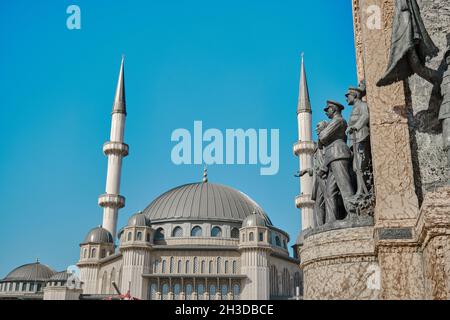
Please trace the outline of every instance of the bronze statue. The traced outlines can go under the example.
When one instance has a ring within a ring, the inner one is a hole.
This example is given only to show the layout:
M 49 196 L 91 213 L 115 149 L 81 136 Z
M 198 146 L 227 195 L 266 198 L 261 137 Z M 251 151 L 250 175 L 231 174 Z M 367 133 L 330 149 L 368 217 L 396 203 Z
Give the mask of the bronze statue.
M 357 88 L 350 87 L 346 95 L 347 103 L 354 108 L 353 109 L 348 123 L 349 127 L 347 131 L 352 141 L 353 161 L 353 169 L 356 174 L 357 184 L 356 198 L 369 194 L 367 183 L 369 180 L 371 151 L 370 146 L 369 112 L 367 103 L 361 99 L 365 95 L 361 86 Z
M 332 101 L 328 101 L 325 110 L 330 121 L 326 127 L 319 133 L 319 146 L 324 146 L 324 168 L 326 168 L 327 172 L 320 171 L 321 178 L 326 179 L 325 192 L 326 222 L 331 223 L 337 220 L 343 220 L 345 217 L 340 216 L 341 209 L 339 204 L 341 196 L 345 210 L 347 214 L 353 211 L 351 201 L 354 194 L 354 190 L 351 182 L 350 167 L 351 152 L 347 144 L 347 137 L 346 133 L 347 127 L 347 123 L 342 116 L 342 111 L 344 110 L 344 106 L 337 102 Z
M 444 57 L 446 62 L 447 67 L 443 75 L 443 78 L 441 86 L 441 92 L 443 100 L 441 105 L 439 115 L 439 119 L 442 123 L 443 133 L 444 148 L 447 153 L 448 160 L 450 166 L 450 46 Z
M 324 165 L 324 149 L 322 145 L 317 145 L 315 149 L 313 161 L 313 186 L 312 195 L 311 199 L 315 201 L 314 212 L 314 227 L 320 226 L 324 225 L 326 221 L 325 200 L 326 177 L 327 169 Z M 316 129 L 318 136 L 328 125 L 327 121 L 322 121 L 317 124 Z
M 433 42 L 428 33 L 422 20 L 419 6 L 415 0 L 395 0 L 395 12 L 392 30 L 392 36 L 389 62 L 387 70 L 384 76 L 378 81 L 377 86 L 386 86 L 398 81 L 405 80 L 415 73 L 433 84 L 438 84 L 441 79 L 437 71 L 431 69 L 425 66 L 426 58 L 431 58 L 437 56 L 439 50 Z

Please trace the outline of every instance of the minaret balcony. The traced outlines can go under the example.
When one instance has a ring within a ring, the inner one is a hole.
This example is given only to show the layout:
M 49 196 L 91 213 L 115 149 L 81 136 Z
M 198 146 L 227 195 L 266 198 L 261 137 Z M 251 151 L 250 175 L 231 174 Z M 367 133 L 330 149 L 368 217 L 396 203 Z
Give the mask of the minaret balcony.
M 296 197 L 295 202 L 296 206 L 298 209 L 307 208 L 313 208 L 315 203 L 311 198 L 311 195 L 300 195 Z
M 119 142 L 108 142 L 104 144 L 103 149 L 104 154 L 108 156 L 108 155 L 112 154 L 119 155 L 123 157 L 124 157 L 128 156 L 129 152 L 129 146 L 126 144 Z
M 314 151 L 316 146 L 314 142 L 310 141 L 297 141 L 294 145 L 293 149 L 296 156 L 298 156 L 301 154 L 314 154 Z
M 119 195 L 105 194 L 100 196 L 98 202 L 99 206 L 103 207 L 116 208 L 120 209 L 125 207 L 125 197 Z

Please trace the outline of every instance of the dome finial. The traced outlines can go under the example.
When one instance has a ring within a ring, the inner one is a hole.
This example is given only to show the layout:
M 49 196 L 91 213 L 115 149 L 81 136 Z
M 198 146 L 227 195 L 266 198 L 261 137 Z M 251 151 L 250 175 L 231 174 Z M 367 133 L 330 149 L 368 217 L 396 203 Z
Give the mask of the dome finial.
M 205 166 L 203 176 L 203 183 L 208 183 L 208 171 L 207 166 Z

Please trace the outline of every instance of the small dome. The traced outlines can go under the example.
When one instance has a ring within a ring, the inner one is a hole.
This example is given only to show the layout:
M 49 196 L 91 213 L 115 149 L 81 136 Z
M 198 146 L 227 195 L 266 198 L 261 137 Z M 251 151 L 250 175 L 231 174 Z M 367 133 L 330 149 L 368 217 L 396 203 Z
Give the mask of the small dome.
M 98 227 L 93 229 L 89 232 L 85 238 L 84 243 L 114 243 L 114 239 L 109 231 L 101 227 Z
M 3 281 L 46 281 L 50 279 L 56 272 L 47 266 L 43 265 L 38 262 L 35 263 L 27 264 L 19 267 L 10 272 Z
M 256 213 L 254 213 L 246 218 L 243 222 L 242 226 L 243 228 L 248 227 L 266 227 L 268 226 L 268 222 L 263 215 Z
M 150 221 L 146 216 L 146 215 L 141 212 L 130 217 L 130 218 L 128 221 L 128 226 L 129 226 L 150 227 L 151 225 Z

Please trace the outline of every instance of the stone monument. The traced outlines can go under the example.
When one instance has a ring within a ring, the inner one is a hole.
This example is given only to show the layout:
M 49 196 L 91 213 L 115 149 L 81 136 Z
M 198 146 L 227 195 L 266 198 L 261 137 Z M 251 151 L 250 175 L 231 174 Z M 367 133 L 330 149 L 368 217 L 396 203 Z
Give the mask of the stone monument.
M 323 225 L 317 222 L 311 230 L 303 231 L 298 249 L 304 276 L 304 299 L 450 299 L 450 188 L 448 184 L 450 132 L 448 121 L 450 85 L 449 57 L 450 7 L 448 0 L 352 0 L 353 8 L 358 79 L 363 85 L 349 89 L 347 100 L 352 109 L 346 138 L 340 130 L 347 125 L 343 118 L 338 125 L 331 125 L 337 115 L 330 116 L 330 122 L 319 135 L 318 146 L 325 148 L 324 163 L 327 169 L 323 169 L 319 159 L 307 173 L 318 174 L 323 179 L 333 179 L 340 182 L 326 182 L 324 200 L 314 206 L 314 216 L 322 217 L 322 202 L 328 203 L 325 207 L 325 217 L 344 208 L 344 218 L 338 214 L 336 224 L 325 219 Z M 342 154 L 336 158 L 327 157 L 327 149 L 334 139 L 338 139 Z M 380 29 L 366 22 L 373 17 L 374 7 L 379 9 Z M 344 171 L 345 162 L 353 164 Z M 351 143 L 342 144 L 347 137 Z M 339 127 L 332 135 L 326 134 Z

